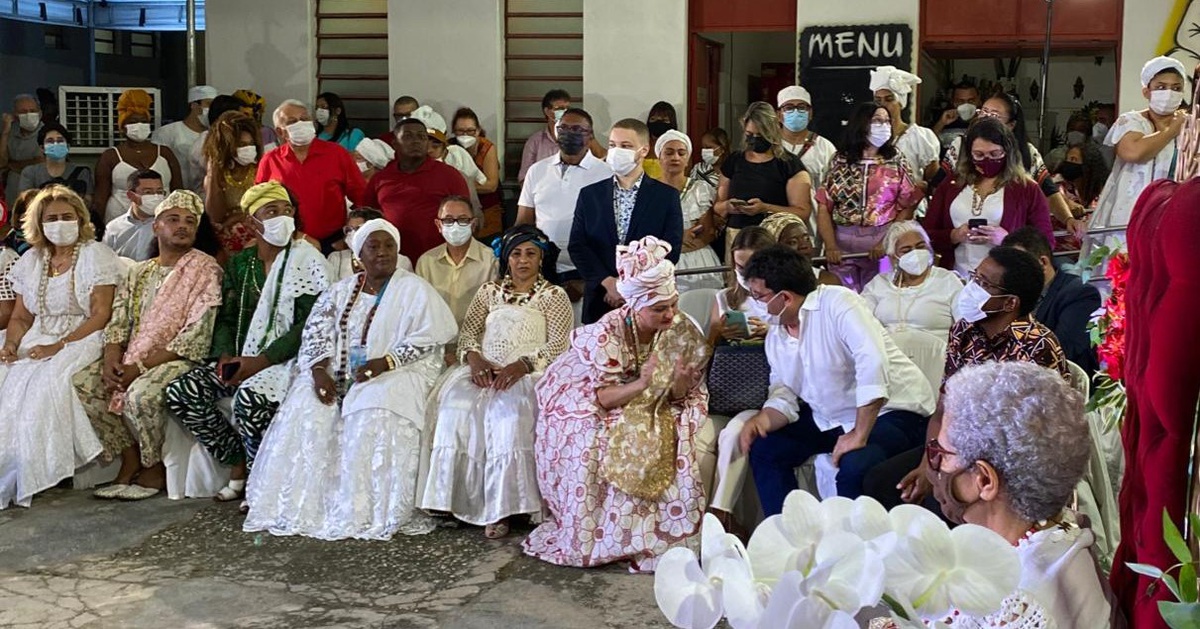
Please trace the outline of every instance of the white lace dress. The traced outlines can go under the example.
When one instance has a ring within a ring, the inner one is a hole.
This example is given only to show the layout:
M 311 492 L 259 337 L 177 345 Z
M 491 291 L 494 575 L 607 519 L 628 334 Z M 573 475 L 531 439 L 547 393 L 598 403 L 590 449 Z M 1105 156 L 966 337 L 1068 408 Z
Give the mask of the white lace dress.
M 52 487 L 101 453 L 102 447 L 72 385 L 71 376 L 102 356 L 102 330 L 69 344 L 49 359 L 35 360 L 29 358 L 29 351 L 36 346 L 53 344 L 77 328 L 89 315 L 91 293 L 96 286 L 116 286 L 123 268 L 112 250 L 100 243 L 90 242 L 81 246 L 75 266 L 71 271 L 53 278 L 46 278 L 44 252 L 36 248 L 28 250 L 11 268 L 12 290 L 21 296 L 27 309 L 34 315 L 33 324 L 20 343 L 17 362 L 8 365 L 0 363 L 0 510 L 11 504 L 28 507 L 34 494 Z M 43 281 L 45 285 L 44 299 L 39 297 Z
M 434 396 L 428 419 L 433 433 L 428 476 L 420 506 L 430 511 L 449 512 L 462 521 L 481 526 L 518 514 L 537 514 L 541 509 L 534 451 L 534 435 L 538 412 L 535 384 L 544 368 L 566 349 L 573 318 L 570 301 L 562 289 L 540 280 L 530 295 L 517 295 L 495 281 L 483 285 L 471 304 L 463 324 L 459 348 L 464 364 L 447 374 Z M 477 351 L 491 364 L 500 368 L 525 357 L 533 361 L 534 371 L 504 391 L 478 388 L 472 381 L 465 357 L 468 351 Z
M 441 347 L 456 334 L 453 316 L 431 285 L 413 274 L 399 269 L 376 304 L 376 296 L 357 292 L 358 274 L 337 282 L 318 299 L 307 322 L 297 363 L 298 371 L 278 413 L 264 437 L 247 490 L 250 511 L 244 525 L 244 531 L 267 531 L 276 535 L 301 535 L 328 540 L 351 538 L 387 540 L 397 533 L 422 534 L 434 529 L 434 522 L 416 509 L 426 399 L 443 365 Z M 371 359 L 391 355 L 399 366 L 361 384 L 349 384 L 348 355 L 360 342 L 369 319 L 365 357 Z M 310 368 L 328 357 L 330 371 L 339 382 L 339 402 L 327 406 L 317 399 Z
M 716 187 L 701 176 L 694 175 L 689 178 L 681 195 L 681 204 L 684 232 L 697 226 L 702 218 L 712 207 L 716 198 Z M 693 251 L 681 253 L 678 269 L 682 270 L 721 266 L 720 260 L 711 245 Z M 721 289 L 725 286 L 721 272 L 699 275 L 681 275 L 677 277 L 678 290 L 682 292 L 699 288 Z

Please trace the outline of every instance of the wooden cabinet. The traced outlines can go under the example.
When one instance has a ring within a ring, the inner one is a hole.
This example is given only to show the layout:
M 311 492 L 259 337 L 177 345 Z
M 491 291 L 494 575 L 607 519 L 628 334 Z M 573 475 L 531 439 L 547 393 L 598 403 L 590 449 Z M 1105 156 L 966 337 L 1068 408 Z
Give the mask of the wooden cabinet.
M 1040 45 L 1045 40 L 1046 0 L 921 0 L 921 37 L 923 46 L 936 48 L 940 46 L 956 48 L 991 45 L 1002 43 L 1018 48 Z M 1098 43 L 1114 44 L 1120 41 L 1124 0 L 1054 0 L 1053 41 L 1064 46 Z

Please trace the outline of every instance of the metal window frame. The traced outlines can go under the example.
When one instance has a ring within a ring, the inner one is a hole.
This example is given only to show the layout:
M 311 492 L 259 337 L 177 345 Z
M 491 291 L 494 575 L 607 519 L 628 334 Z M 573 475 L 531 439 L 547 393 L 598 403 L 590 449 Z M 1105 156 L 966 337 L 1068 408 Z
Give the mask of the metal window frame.
M 157 129 L 161 124 L 161 92 L 160 88 L 146 87 L 135 88 L 121 87 L 59 86 L 58 99 L 60 115 L 65 127 L 71 131 L 73 137 L 72 152 L 79 154 L 100 154 L 113 146 L 123 138 L 117 126 L 117 103 L 122 93 L 129 89 L 141 89 L 150 94 L 152 101 L 151 108 L 152 128 Z M 87 101 L 86 115 L 81 115 L 80 101 Z

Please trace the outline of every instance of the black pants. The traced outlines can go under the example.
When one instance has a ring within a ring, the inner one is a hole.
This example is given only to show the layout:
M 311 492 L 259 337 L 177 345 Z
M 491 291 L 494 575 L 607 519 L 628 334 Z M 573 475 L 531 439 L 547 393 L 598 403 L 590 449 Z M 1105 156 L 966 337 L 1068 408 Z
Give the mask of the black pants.
M 904 452 L 890 458 L 868 470 L 863 481 L 863 493 L 877 499 L 885 509 L 890 510 L 894 507 L 904 503 L 898 485 L 908 473 L 919 466 L 924 455 L 924 445 Z M 931 491 L 920 504 L 946 521 L 939 504 Z

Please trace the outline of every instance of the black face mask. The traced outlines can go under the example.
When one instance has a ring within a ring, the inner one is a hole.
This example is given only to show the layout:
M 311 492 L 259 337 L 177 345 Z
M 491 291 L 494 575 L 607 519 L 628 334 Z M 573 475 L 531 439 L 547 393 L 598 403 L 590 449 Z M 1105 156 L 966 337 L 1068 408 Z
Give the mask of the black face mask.
M 647 125 L 650 135 L 654 137 L 660 137 L 668 131 L 673 130 L 677 127 L 671 123 L 666 121 L 657 120 L 655 121 L 650 121 Z
M 557 143 L 564 154 L 571 155 L 576 155 L 584 151 L 587 147 L 587 140 L 584 134 L 567 132 L 559 132 L 557 136 Z
M 760 135 L 752 135 L 748 134 L 745 136 L 746 144 L 750 150 L 756 153 L 763 154 L 770 152 L 772 145 L 766 138 Z
M 1076 180 L 1083 176 L 1083 165 L 1078 163 L 1063 161 L 1058 168 L 1058 173 L 1064 178 L 1068 180 Z

